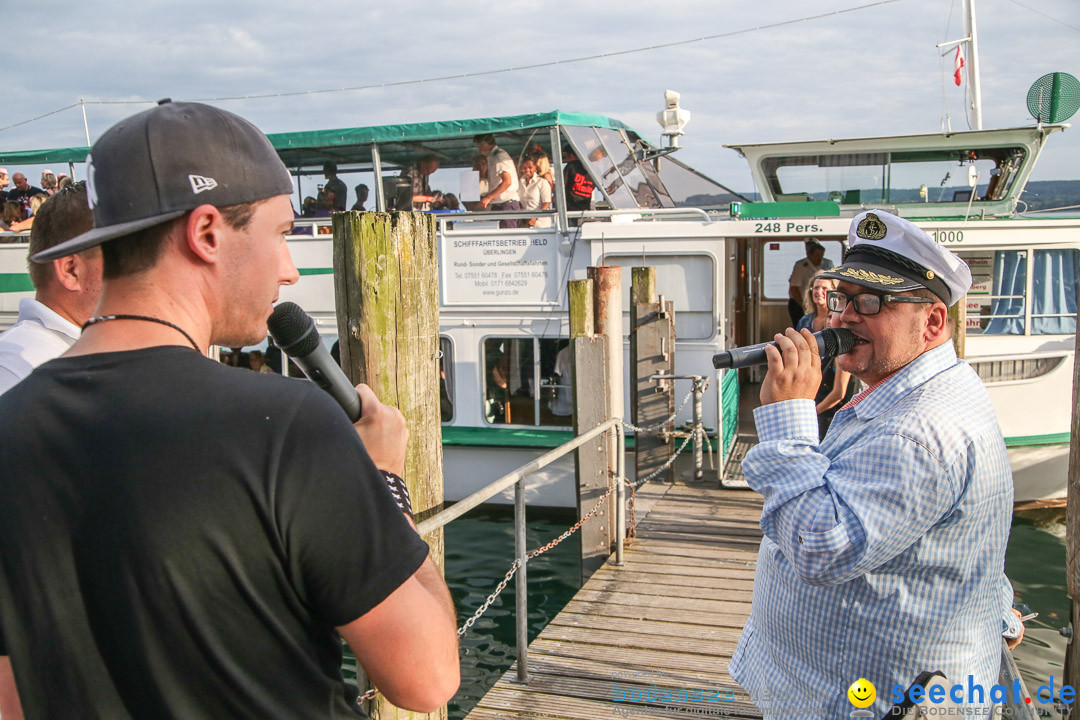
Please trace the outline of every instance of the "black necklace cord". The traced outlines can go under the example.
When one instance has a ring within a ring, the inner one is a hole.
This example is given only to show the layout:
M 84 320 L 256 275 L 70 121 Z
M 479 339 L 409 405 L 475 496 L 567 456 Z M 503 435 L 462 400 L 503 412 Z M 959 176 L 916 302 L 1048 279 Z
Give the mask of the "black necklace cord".
M 103 322 L 114 320 L 134 320 L 157 323 L 171 328 L 182 334 L 195 350 L 201 354 L 203 354 L 199 347 L 190 334 L 177 325 L 171 322 L 157 317 L 133 314 L 114 314 L 110 315 L 90 317 L 81 327 L 84 332 L 89 326 Z

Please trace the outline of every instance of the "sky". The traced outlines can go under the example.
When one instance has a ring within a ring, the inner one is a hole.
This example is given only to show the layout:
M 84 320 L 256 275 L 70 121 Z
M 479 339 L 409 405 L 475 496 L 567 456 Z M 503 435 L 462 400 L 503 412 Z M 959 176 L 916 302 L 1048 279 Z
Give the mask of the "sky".
M 744 159 L 723 145 L 940 131 L 946 112 L 954 130 L 967 129 L 963 91 L 952 83 L 953 51 L 942 58 L 935 44 L 962 37 L 961 0 L 767 0 L 642 1 L 511 0 L 498 6 L 475 0 L 363 3 L 329 0 L 309 5 L 263 0 L 214 1 L 102 0 L 92 3 L 18 3 L 5 8 L 5 26 L 20 28 L 7 36 L 8 71 L 0 127 L 16 124 L 84 100 L 91 141 L 120 118 L 148 108 L 151 104 L 97 104 L 168 97 L 183 100 L 338 89 L 484 72 L 722 35 L 697 42 L 540 68 L 376 88 L 211 103 L 247 117 L 267 133 L 518 114 L 556 109 L 604 114 L 621 119 L 658 144 L 664 90 L 677 90 L 691 116 L 679 158 L 739 192 L 754 189 Z M 1031 83 L 1048 72 L 1063 71 L 1080 77 L 1080 0 L 976 0 L 985 129 L 1032 125 L 1025 98 Z M 82 114 L 78 107 L 0 131 L 0 149 L 17 150 L 86 144 Z M 1080 124 L 1051 138 L 1032 180 L 1080 179 Z M 7 168 L 37 180 L 41 167 Z

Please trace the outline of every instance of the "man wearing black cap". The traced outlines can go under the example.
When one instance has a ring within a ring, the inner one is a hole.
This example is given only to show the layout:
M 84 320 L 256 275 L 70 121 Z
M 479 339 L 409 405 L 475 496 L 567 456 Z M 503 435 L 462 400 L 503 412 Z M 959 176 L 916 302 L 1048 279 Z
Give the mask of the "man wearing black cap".
M 1003 438 L 986 390 L 972 368 L 955 357 L 947 308 L 962 299 L 972 283 L 969 268 L 914 224 L 883 211 L 856 215 L 849 231 L 849 250 L 841 266 L 822 274 L 840 281 L 827 297 L 832 327 L 848 329 L 856 337 L 854 350 L 835 359 L 838 367 L 858 377 L 868 387 L 838 411 L 826 436 L 819 439 L 813 400 L 820 381 L 820 356 L 811 350 L 812 335 L 788 329 L 767 352 L 769 363 L 755 417 L 760 443 L 747 453 L 742 466 L 750 485 L 765 497 L 752 612 L 730 665 L 730 673 L 770 717 L 845 717 L 852 711 L 846 692 L 854 681 L 864 677 L 878 689 L 872 716 L 881 718 L 889 708 L 893 687 L 907 688 L 921 671 L 941 671 L 951 683 L 996 684 L 1002 634 L 1020 636 L 1023 631 L 1011 609 L 1013 592 L 1002 568 L 1011 520 L 1013 486 Z M 783 698 L 799 697 L 799 712 L 784 706 Z
M 370 678 L 390 703 L 429 712 L 448 700 L 459 683 L 455 619 L 449 595 L 421 540 L 385 486 L 384 474 L 402 474 L 407 433 L 402 416 L 359 385 L 365 416 L 353 427 L 330 397 L 310 382 L 228 368 L 203 356 L 209 345 L 242 346 L 260 342 L 280 287 L 299 277 L 284 240 L 293 223 L 290 176 L 264 135 L 240 117 L 204 104 L 166 103 L 115 124 L 94 146 L 86 169 L 96 228 L 33 257 L 39 262 L 102 245 L 105 281 L 98 309 L 69 353 L 40 367 L 0 399 L 0 432 L 5 432 L 5 450 L 0 456 L 0 689 L 14 676 L 27 718 L 343 718 L 363 715 L 340 673 L 342 637 L 347 641 Z

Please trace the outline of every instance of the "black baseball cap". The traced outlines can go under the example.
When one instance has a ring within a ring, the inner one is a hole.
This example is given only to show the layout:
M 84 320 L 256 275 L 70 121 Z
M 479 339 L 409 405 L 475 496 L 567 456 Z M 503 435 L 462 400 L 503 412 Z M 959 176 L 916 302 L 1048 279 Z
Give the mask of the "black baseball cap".
M 87 158 L 87 193 L 94 217 L 94 229 L 34 255 L 31 260 L 39 263 L 81 252 L 104 242 L 172 220 L 203 204 L 224 207 L 292 193 L 292 179 L 265 134 L 246 120 L 230 112 L 204 104 L 162 100 L 158 106 L 120 121 L 98 139 Z

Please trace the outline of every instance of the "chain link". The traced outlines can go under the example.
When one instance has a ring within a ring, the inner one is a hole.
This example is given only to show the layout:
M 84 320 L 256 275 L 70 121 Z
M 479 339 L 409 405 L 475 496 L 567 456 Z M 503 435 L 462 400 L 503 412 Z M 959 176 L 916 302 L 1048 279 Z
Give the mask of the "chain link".
M 624 427 L 637 433 L 649 433 L 658 431 L 674 421 L 679 413 L 683 410 L 693 395 L 698 383 L 696 380 L 691 389 L 685 397 L 678 408 L 667 418 L 660 422 L 653 425 L 643 427 L 639 427 L 625 421 L 622 423 Z

